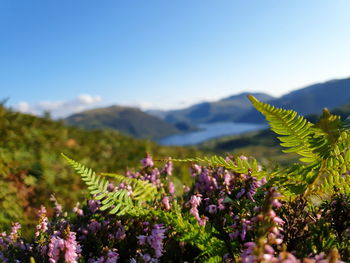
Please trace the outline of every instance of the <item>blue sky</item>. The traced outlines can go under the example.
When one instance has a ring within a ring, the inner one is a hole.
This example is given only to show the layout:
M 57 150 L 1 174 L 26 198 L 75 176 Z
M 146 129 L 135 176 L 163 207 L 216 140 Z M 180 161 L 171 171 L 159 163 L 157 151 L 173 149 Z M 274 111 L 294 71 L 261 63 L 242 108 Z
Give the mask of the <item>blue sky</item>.
M 114 104 L 129 105 L 139 105 L 145 108 L 179 108 L 194 102 L 217 99 L 244 91 L 262 91 L 277 96 L 312 83 L 350 76 L 350 0 L 285 0 L 250 0 L 158 0 L 110 0 L 97 1 L 79 0 L 41 1 L 1 0 L 0 6 L 0 89 L 2 98 L 9 98 L 7 105 L 20 109 L 35 112 L 45 109 L 56 111 L 57 116 L 63 115 L 89 107 Z

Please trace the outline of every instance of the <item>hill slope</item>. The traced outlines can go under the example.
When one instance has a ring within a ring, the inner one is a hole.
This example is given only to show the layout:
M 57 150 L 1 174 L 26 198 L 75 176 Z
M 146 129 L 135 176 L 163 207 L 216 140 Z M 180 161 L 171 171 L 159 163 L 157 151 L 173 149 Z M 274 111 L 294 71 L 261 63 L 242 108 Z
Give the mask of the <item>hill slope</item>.
M 136 108 L 115 106 L 110 107 L 93 109 L 72 115 L 65 119 L 65 122 L 70 125 L 77 126 L 87 129 L 108 129 L 117 130 L 127 134 L 138 138 L 153 139 L 158 139 L 181 132 L 175 127 L 154 116 L 148 114 Z

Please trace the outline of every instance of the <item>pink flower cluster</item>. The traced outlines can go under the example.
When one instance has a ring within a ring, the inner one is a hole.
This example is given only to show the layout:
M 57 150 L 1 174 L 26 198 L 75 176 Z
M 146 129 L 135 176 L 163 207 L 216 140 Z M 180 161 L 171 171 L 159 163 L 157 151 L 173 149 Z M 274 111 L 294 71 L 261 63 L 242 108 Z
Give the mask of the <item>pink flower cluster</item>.
M 61 237 L 61 233 L 57 231 L 51 236 L 50 241 L 48 248 L 48 252 L 49 260 L 50 263 L 57 263 L 61 257 L 61 253 L 65 254 L 64 255 L 65 262 L 70 263 L 77 263 L 78 261 L 79 254 L 81 251 L 80 245 L 77 243 L 76 238 L 76 233 L 71 231 L 68 229 L 66 237 L 64 238 Z
M 158 262 L 158 260 L 163 254 L 163 241 L 165 238 L 165 229 L 163 225 L 161 224 L 155 224 L 152 229 L 150 235 L 140 235 L 137 237 L 138 241 L 138 243 L 141 247 L 146 245 L 150 247 L 153 251 L 139 253 L 140 256 L 145 263 L 150 262 Z M 148 225 L 150 224 L 147 222 L 142 223 L 144 224 L 146 232 L 150 231 L 149 230 Z

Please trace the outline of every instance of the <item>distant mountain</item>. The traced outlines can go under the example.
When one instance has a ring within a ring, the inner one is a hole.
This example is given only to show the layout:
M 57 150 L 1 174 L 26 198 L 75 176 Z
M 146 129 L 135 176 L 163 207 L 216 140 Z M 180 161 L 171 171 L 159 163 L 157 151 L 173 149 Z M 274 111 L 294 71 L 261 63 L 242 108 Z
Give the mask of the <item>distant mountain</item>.
M 165 110 L 159 110 L 151 109 L 149 110 L 144 111 L 146 112 L 146 113 L 156 117 L 160 119 L 164 120 L 167 114 L 167 111 Z
M 167 122 L 175 124 L 176 123 L 190 123 L 192 124 L 221 122 L 234 121 L 240 120 L 241 116 L 248 112 L 252 107 L 247 97 L 248 94 L 252 94 L 260 100 L 267 101 L 273 99 L 270 95 L 262 93 L 243 93 L 236 95 L 225 98 L 215 102 L 206 102 L 200 103 L 184 109 L 178 110 L 168 111 L 164 118 Z
M 279 98 L 274 98 L 267 94 L 263 93 L 243 93 L 225 98 L 215 102 L 205 102 L 194 105 L 184 109 L 165 112 L 156 112 L 155 114 L 162 117 L 166 121 L 173 124 L 181 122 L 182 123 L 197 124 L 204 123 L 225 122 L 232 121 L 237 122 L 256 123 L 265 122 L 263 116 L 252 107 L 246 96 L 250 94 L 262 101 L 267 102 L 274 106 L 279 107 L 296 110 L 300 115 L 306 115 L 319 112 L 325 107 L 332 109 L 350 102 L 350 78 L 333 80 L 308 86 L 304 88 L 293 91 Z
M 136 108 L 116 106 L 109 107 L 93 109 L 72 115 L 65 119 L 65 121 L 68 125 L 77 126 L 87 129 L 110 129 L 117 130 L 132 136 L 139 138 L 158 139 L 172 135 L 181 132 L 176 127 L 154 116 L 148 114 Z
M 350 103 L 350 77 L 345 79 L 338 79 L 312 85 L 289 93 L 277 99 L 269 100 L 268 103 L 277 107 L 296 110 L 300 115 L 306 115 L 321 112 L 324 107 L 331 109 Z M 243 122 L 261 122 L 265 121 L 261 114 L 253 109 L 243 114 L 238 121 Z

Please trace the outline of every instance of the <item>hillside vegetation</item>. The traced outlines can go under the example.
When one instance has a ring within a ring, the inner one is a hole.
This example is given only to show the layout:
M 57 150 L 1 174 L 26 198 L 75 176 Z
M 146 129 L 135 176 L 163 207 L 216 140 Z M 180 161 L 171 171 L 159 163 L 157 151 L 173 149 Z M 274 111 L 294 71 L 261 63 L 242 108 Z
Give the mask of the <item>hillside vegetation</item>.
M 64 205 L 71 207 L 86 193 L 81 190 L 81 183 L 78 177 L 73 175 L 60 157 L 60 153 L 64 152 L 81 160 L 102 171 L 125 173 L 127 167 L 134 167 L 148 153 L 155 154 L 159 159 L 171 156 L 178 158 L 189 157 L 201 154 L 193 148 L 169 147 L 161 147 L 150 141 L 135 139 L 115 131 L 109 130 L 102 130 L 86 131 L 76 127 L 65 126 L 63 122 L 59 122 L 24 114 L 17 113 L 0 106 L 0 225 L 11 220 L 30 220 L 36 208 L 41 204 L 48 204 L 51 194 L 55 193 Z M 185 182 L 190 180 L 187 175 L 188 167 L 177 166 L 178 175 L 185 175 L 176 179 Z

